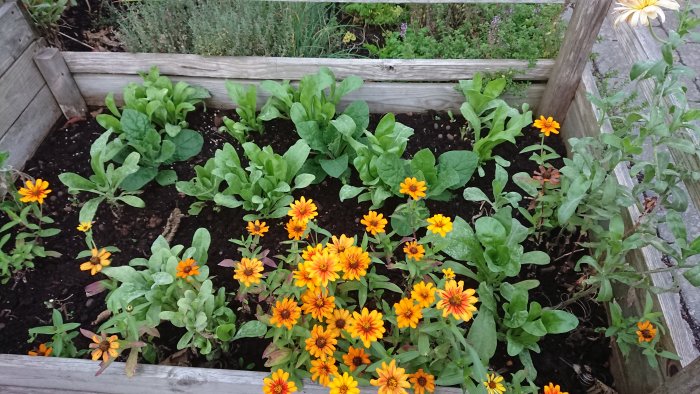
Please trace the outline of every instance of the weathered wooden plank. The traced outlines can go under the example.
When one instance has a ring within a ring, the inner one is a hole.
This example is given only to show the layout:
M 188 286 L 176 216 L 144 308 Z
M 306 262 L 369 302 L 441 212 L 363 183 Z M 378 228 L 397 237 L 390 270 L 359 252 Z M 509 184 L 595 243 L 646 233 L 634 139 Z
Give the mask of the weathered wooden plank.
M 448 3 L 481 4 L 562 4 L 567 0 L 383 0 L 379 1 L 375 0 L 335 0 L 332 2 L 341 3 L 375 3 L 379 2 L 384 3 L 398 3 L 421 4 Z M 329 0 L 263 0 L 266 1 L 277 1 L 300 2 L 329 2 Z
M 231 370 L 149 365 L 139 365 L 135 377 L 127 378 L 124 374 L 124 363 L 115 362 L 99 377 L 94 376 L 98 363 L 87 360 L 21 356 L 2 354 L 0 358 L 0 392 L 4 393 L 5 388 L 26 388 L 34 393 L 111 393 L 120 394 L 126 392 L 155 394 L 179 392 L 196 393 L 216 393 L 259 394 L 262 390 L 262 381 L 269 373 Z M 328 394 L 328 388 L 305 381 L 304 389 L 299 393 L 306 394 Z M 436 394 L 459 394 L 462 390 L 451 388 L 436 388 Z M 377 393 L 376 388 L 362 387 L 362 393 Z
M 84 116 L 87 111 L 87 106 L 61 54 L 57 48 L 44 48 L 34 58 L 35 62 L 48 86 L 66 118 L 79 117 Z
M 621 393 L 635 393 L 650 392 L 669 377 L 669 372 L 688 364 L 699 355 L 693 344 L 691 329 L 681 315 L 680 299 L 677 293 L 662 293 L 655 300 L 655 310 L 662 312 L 668 333 L 660 338 L 663 348 L 678 354 L 681 358 L 680 363 L 671 360 L 659 359 L 660 366 L 657 370 L 649 367 L 645 357 L 638 352 L 632 352 L 626 361 L 618 351 L 611 361 L 611 369 L 616 379 L 616 386 Z M 587 93 L 598 94 L 594 79 L 589 69 L 584 72 L 582 80 L 562 129 L 563 138 L 593 136 L 599 134 L 601 130 L 598 126 L 599 115 L 597 110 L 587 99 Z M 651 246 L 637 250 L 631 251 L 627 259 L 639 269 L 643 271 L 667 267 L 662 261 L 662 255 Z M 626 314 L 641 314 L 644 306 L 644 292 L 640 291 L 629 293 L 627 288 L 621 286 L 615 290 L 617 298 L 625 301 L 619 303 Z M 652 285 L 664 288 L 672 288 L 673 282 L 670 273 L 652 274 Z M 634 186 L 634 180 L 630 178 L 628 169 L 621 165 L 614 170 L 619 183 L 630 188 Z M 630 225 L 639 218 L 640 213 L 636 207 L 631 207 L 625 217 L 626 225 Z M 602 132 L 610 133 L 613 129 L 608 121 L 602 126 Z
M 463 95 L 455 89 L 455 84 L 451 83 L 395 83 L 369 82 L 364 84 L 362 88 L 346 96 L 341 102 L 341 108 L 355 100 L 363 100 L 367 102 L 371 112 L 377 113 L 394 112 L 420 112 L 430 110 L 458 110 L 464 100 Z M 141 83 L 140 77 L 129 75 L 75 74 L 74 77 L 83 97 L 88 105 L 104 105 L 104 97 L 110 92 L 114 92 L 116 99 L 120 100 L 123 87 L 130 82 Z M 187 77 L 183 78 L 174 76 L 173 81 L 185 81 L 191 84 L 202 86 L 210 91 L 212 98 L 207 101 L 207 105 L 214 108 L 230 109 L 235 107 L 227 95 L 224 83 L 221 79 Z M 543 84 L 532 84 L 527 90 L 523 97 L 507 96 L 503 98 L 513 105 L 520 106 L 524 101 L 536 106 L 540 99 L 544 88 Z M 259 89 L 259 106 L 267 98 L 266 94 Z M 245 85 L 258 82 L 249 80 L 232 80 Z
M 0 151 L 6 151 L 10 152 L 8 164 L 17 169 L 22 169 L 26 161 L 30 159 L 45 137 L 49 133 L 56 122 L 62 115 L 61 111 L 52 94 L 48 86 L 44 86 L 28 105 L 17 120 L 8 131 L 0 140 Z
M 0 78 L 36 38 L 31 26 L 21 11 L 16 3 L 13 1 L 0 6 Z
M 513 78 L 517 80 L 547 81 L 555 61 L 547 59 L 538 60 L 535 66 L 529 67 L 529 61 L 496 59 L 490 60 L 461 60 L 419 59 L 411 60 L 304 58 L 274 57 L 210 57 L 182 54 L 120 53 L 102 52 L 62 52 L 71 73 L 112 74 L 136 74 L 140 71 L 146 71 L 152 66 L 158 66 L 161 73 L 176 76 L 263 80 L 272 78 L 297 80 L 323 66 L 331 68 L 338 78 L 344 78 L 352 74 L 368 81 L 420 81 L 453 81 L 472 78 L 476 72 L 495 73 L 517 70 L 522 71 Z
M 30 45 L 14 64 L 0 78 L 0 136 L 1 138 L 20 115 L 25 108 L 38 92 L 45 84 L 45 82 L 34 62 L 33 58 L 41 48 L 40 41 L 36 41 Z
M 652 394 L 666 394 L 689 393 L 700 393 L 700 358 L 684 368 L 676 375 L 667 381 L 661 386 L 655 390 Z
M 657 60 L 661 58 L 661 52 L 659 44 L 651 36 L 647 29 L 635 29 L 624 23 L 620 23 L 614 30 L 623 50 L 629 59 L 631 64 L 641 61 Z M 671 148 L 669 150 L 675 163 L 681 167 L 696 170 L 700 170 L 700 158 Z M 700 182 L 686 182 L 685 185 L 688 191 L 690 198 L 696 207 L 700 207 Z M 653 87 L 650 81 L 641 81 L 637 86 L 645 99 L 651 103 L 654 96 Z M 691 144 L 698 146 L 700 143 L 700 138 L 692 132 L 687 132 L 684 137 Z M 667 107 L 680 104 L 673 98 L 666 103 Z
M 566 34 L 558 55 L 543 97 L 540 108 L 543 115 L 552 116 L 560 122 L 564 122 L 566 115 L 580 83 L 582 74 L 589 58 L 593 44 L 597 37 L 601 26 L 608 13 L 612 0 L 578 0 L 575 4 L 575 9 L 568 26 Z

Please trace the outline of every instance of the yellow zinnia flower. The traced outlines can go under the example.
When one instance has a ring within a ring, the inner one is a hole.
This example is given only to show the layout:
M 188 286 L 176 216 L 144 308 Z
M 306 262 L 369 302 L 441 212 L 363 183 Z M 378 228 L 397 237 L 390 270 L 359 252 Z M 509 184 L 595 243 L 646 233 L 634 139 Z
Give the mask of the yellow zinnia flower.
M 416 328 L 418 323 L 422 317 L 422 313 L 420 305 L 416 305 L 413 299 L 407 298 L 402 298 L 399 302 L 394 304 L 394 308 L 397 318 L 397 326 L 400 328 L 405 328 L 407 327 Z
M 320 358 L 325 360 L 328 357 L 332 358 L 337 342 L 336 338 L 331 330 L 325 330 L 321 325 L 314 325 L 311 331 L 310 337 L 305 340 L 306 346 L 306 350 L 314 357 Z
M 96 335 L 91 336 L 93 343 L 90 343 L 89 348 L 93 349 L 91 354 L 93 362 L 101 358 L 102 358 L 103 362 L 107 362 L 111 358 L 115 359 L 118 355 L 117 349 L 121 346 L 116 335 L 109 336 L 108 338 L 104 332 L 100 336 Z
M 306 268 L 309 272 L 312 278 L 313 278 L 324 287 L 327 287 L 329 281 L 334 281 L 339 278 L 338 272 L 341 268 L 339 263 L 339 259 L 337 255 L 324 250 L 322 253 L 315 254 L 310 262 L 305 262 Z
M 302 221 L 293 218 L 289 220 L 286 226 L 288 233 L 288 239 L 300 240 L 306 230 L 306 222 Z
M 111 263 L 110 259 L 111 253 L 107 252 L 105 248 L 98 250 L 96 247 L 91 250 L 91 257 L 89 261 L 85 262 L 80 265 L 80 270 L 85 271 L 89 270 L 91 273 L 91 275 L 94 275 L 102 270 L 102 268 L 110 265 Z
M 335 309 L 332 314 L 328 317 L 326 322 L 328 329 L 333 331 L 335 336 L 340 336 L 343 330 L 346 330 L 351 319 L 350 311 L 343 309 Z
M 77 225 L 77 230 L 81 232 L 85 232 L 89 231 L 92 227 L 93 222 L 80 222 L 78 226 Z
M 381 368 L 377 368 L 375 372 L 376 372 L 379 378 L 370 380 L 371 385 L 379 387 L 378 394 L 407 394 L 406 389 L 410 387 L 410 383 L 408 381 L 408 376 L 405 372 L 405 368 L 400 368 L 396 366 L 396 360 L 392 360 L 388 365 L 383 361 Z
M 446 280 L 453 279 L 455 278 L 455 274 L 453 270 L 450 268 L 446 268 L 448 269 L 442 269 L 442 272 Z
M 250 258 L 243 257 L 240 262 L 236 264 L 235 273 L 233 277 L 246 287 L 248 287 L 254 284 L 260 283 L 262 276 L 262 272 L 264 269 L 262 262 L 256 258 L 248 259 Z
M 561 391 L 561 389 L 559 385 L 554 385 L 554 384 L 550 382 L 547 386 L 544 386 L 543 391 L 544 389 L 544 394 L 568 394 L 568 392 L 565 392 Z
M 409 380 L 413 386 L 414 394 L 423 394 L 426 392 L 432 393 L 435 391 L 434 376 L 427 373 L 421 368 L 415 373 L 410 375 L 410 379 Z
M 505 386 L 501 383 L 504 379 L 503 377 L 495 374 L 487 374 L 487 380 L 483 383 L 485 386 L 488 394 L 503 394 L 506 390 Z
M 320 281 L 309 272 L 307 265 L 310 263 L 299 263 L 296 270 L 293 273 L 293 277 L 295 280 L 295 286 L 303 288 L 306 287 L 309 289 L 313 289 L 320 285 Z
M 473 312 L 478 311 L 474 305 L 479 299 L 473 296 L 475 293 L 475 289 L 463 289 L 464 281 L 457 282 L 453 280 L 449 280 L 445 285 L 445 290 L 438 290 L 438 294 L 441 299 L 437 305 L 437 310 L 443 310 L 442 316 L 446 317 L 451 314 L 457 319 L 468 321 L 473 317 Z
M 358 387 L 358 382 L 351 376 L 346 372 L 344 372 L 343 375 L 336 375 L 333 379 L 329 386 L 330 390 L 329 394 L 360 394 L 360 391 Z
M 348 331 L 353 338 L 359 338 L 363 343 L 366 348 L 370 348 L 371 343 L 383 337 L 385 331 L 384 324 L 382 319 L 383 315 L 374 309 L 371 314 L 367 308 L 363 308 L 361 313 L 353 312 L 353 317 L 349 325 Z
M 411 298 L 417 302 L 422 308 L 429 307 L 435 300 L 435 290 L 433 283 L 427 283 L 422 281 L 416 284 L 415 284 L 411 293 Z
M 551 117 L 545 118 L 544 116 L 540 116 L 540 119 L 535 120 L 533 124 L 534 127 L 540 129 L 540 132 L 543 133 L 546 137 L 550 137 L 550 133 L 559 134 L 558 128 L 560 128 L 560 124 Z
M 679 10 L 680 4 L 675 0 L 619 0 L 614 10 L 614 12 L 619 14 L 614 23 L 616 25 L 623 21 L 628 22 L 633 28 L 639 24 L 648 26 L 650 21 L 659 17 L 662 23 L 665 21 L 665 15 L 661 7 L 673 10 Z
M 20 201 L 25 203 L 36 202 L 43 205 L 43 201 L 52 190 L 48 189 L 49 183 L 41 179 L 36 179 L 36 181 L 26 180 L 25 187 L 20 188 L 18 192 L 21 196 Z
M 279 369 L 272 373 L 270 377 L 264 379 L 263 392 L 265 394 L 289 394 L 293 393 L 297 391 L 297 387 L 293 381 L 289 381 L 289 373 L 282 370 L 283 369 Z
M 363 219 L 359 222 L 366 226 L 366 231 L 374 235 L 385 232 L 385 227 L 388 222 L 383 216 L 383 214 L 375 212 L 370 210 L 368 214 L 363 216 Z
M 264 233 L 268 232 L 269 228 L 266 224 L 266 222 L 261 222 L 258 220 L 253 221 L 255 222 L 249 221 L 247 224 L 247 230 L 251 235 L 258 236 L 264 236 Z
M 433 233 L 442 235 L 440 237 L 445 237 L 447 233 L 452 231 L 453 226 L 450 218 L 446 217 L 441 214 L 437 214 L 432 217 L 427 219 L 428 224 L 427 229 Z
M 39 356 L 48 357 L 52 355 L 53 349 L 52 347 L 47 347 L 44 343 L 40 343 L 38 347 L 34 349 L 29 351 L 28 354 L 30 356 Z
M 425 181 L 419 181 L 414 177 L 410 178 L 405 178 L 404 182 L 400 183 L 400 193 L 408 195 L 415 200 L 417 200 L 422 197 L 427 197 L 425 192 L 427 189 Z
M 345 236 L 343 233 L 340 237 L 332 236 L 331 243 L 327 244 L 327 248 L 331 253 L 338 254 L 342 253 L 350 247 L 354 245 L 354 238 Z

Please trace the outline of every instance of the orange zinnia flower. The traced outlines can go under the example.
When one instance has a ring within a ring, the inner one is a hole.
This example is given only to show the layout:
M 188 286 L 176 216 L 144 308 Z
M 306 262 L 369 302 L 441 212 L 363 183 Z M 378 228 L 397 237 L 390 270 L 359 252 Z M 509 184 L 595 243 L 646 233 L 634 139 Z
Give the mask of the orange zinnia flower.
M 400 183 L 400 193 L 408 195 L 415 200 L 417 200 L 421 197 L 427 197 L 425 192 L 427 189 L 425 181 L 419 181 L 414 177 L 410 178 L 405 178 L 404 182 Z
M 329 356 L 332 358 L 337 342 L 336 338 L 331 330 L 325 330 L 321 325 L 314 325 L 311 331 L 311 336 L 305 340 L 307 351 L 313 356 L 324 360 Z
M 366 275 L 366 271 L 371 261 L 368 253 L 357 246 L 351 246 L 339 255 L 339 261 L 343 274 L 342 279 L 347 280 L 357 280 Z
M 303 287 L 307 287 L 309 289 L 313 289 L 320 285 L 320 281 L 316 278 L 312 276 L 308 269 L 308 264 L 302 263 L 298 263 L 297 270 L 293 271 L 293 277 L 295 280 L 295 286 L 303 288 Z
M 399 328 L 403 328 L 407 327 L 416 328 L 418 323 L 422 317 L 422 313 L 420 305 L 416 305 L 412 299 L 408 298 L 402 298 L 399 302 L 394 304 L 395 312 L 397 316 L 397 325 Z
M 410 379 L 409 380 L 413 386 L 414 394 L 423 394 L 426 392 L 432 393 L 435 391 L 434 376 L 427 373 L 421 368 L 415 373 L 410 375 Z
M 317 208 L 312 199 L 306 200 L 303 196 L 298 200 L 294 201 L 290 206 L 290 210 L 288 211 L 288 215 L 297 220 L 305 223 L 312 219 L 318 215 Z
M 432 217 L 427 219 L 428 224 L 427 229 L 433 233 L 442 235 L 440 237 L 445 237 L 447 233 L 452 231 L 453 226 L 450 218 L 446 217 L 441 214 L 437 214 Z
M 289 381 L 289 374 L 281 369 L 279 369 L 272 373 L 270 377 L 264 379 L 263 394 L 289 394 L 293 393 L 297 391 L 297 387 L 293 381 Z
M 406 243 L 403 249 L 408 259 L 412 259 L 416 261 L 420 261 L 424 255 L 425 251 L 424 247 L 415 241 L 411 241 Z
M 351 376 L 345 371 L 342 376 L 338 374 L 334 377 L 333 381 L 329 385 L 330 390 L 329 394 L 360 394 L 360 391 L 358 387 L 358 382 Z
M 320 283 L 323 287 L 327 287 L 329 281 L 334 281 L 339 278 L 338 272 L 341 268 L 339 264 L 338 256 L 329 252 L 324 250 L 322 253 L 315 254 L 310 262 L 305 262 L 306 268 L 312 277 Z
M 560 124 L 551 117 L 545 118 L 544 116 L 540 116 L 540 118 L 534 121 L 533 126 L 536 128 L 540 129 L 540 132 L 543 133 L 546 137 L 550 137 L 550 133 L 559 134 L 558 128 L 560 128 Z
M 288 233 L 288 239 L 300 240 L 306 230 L 306 222 L 300 221 L 293 218 L 289 220 L 286 226 Z
M 25 187 L 21 187 L 18 192 L 21 196 L 20 201 L 25 203 L 36 202 L 43 205 L 43 201 L 52 190 L 48 189 L 49 183 L 41 179 L 36 179 L 35 183 L 30 180 L 26 180 Z
M 449 280 L 445 285 L 445 290 L 437 290 L 441 299 L 437 305 L 437 310 L 443 310 L 442 316 L 446 317 L 451 314 L 457 319 L 468 321 L 473 317 L 473 312 L 478 311 L 474 305 L 479 299 L 473 296 L 475 293 L 475 289 L 469 289 L 463 290 L 464 282 L 462 281 L 457 282 L 453 280 Z
M 349 368 L 351 372 L 354 372 L 355 370 L 363 365 L 368 365 L 371 363 L 369 357 L 362 348 L 355 348 L 351 345 L 348 350 L 348 353 L 342 356 L 343 361 Z
M 236 264 L 235 273 L 233 277 L 235 279 L 242 283 L 246 288 L 254 284 L 260 283 L 262 276 L 262 272 L 264 269 L 262 262 L 256 258 L 248 259 L 250 258 L 243 257 L 240 262 Z
M 651 342 L 655 337 L 657 333 L 656 329 L 651 322 L 647 320 L 648 321 L 642 322 L 637 323 L 638 330 L 635 332 L 638 336 L 638 342 L 640 343 L 647 342 Z
M 427 283 L 423 281 L 415 284 L 411 293 L 411 298 L 417 302 L 419 306 L 423 308 L 428 307 L 435 301 L 435 290 L 433 283 Z
M 383 337 L 383 333 L 385 332 L 384 324 L 382 319 L 383 315 L 379 311 L 374 310 L 370 313 L 367 308 L 363 308 L 362 313 L 353 312 L 353 318 L 350 322 L 348 331 L 353 338 L 359 338 L 363 343 L 365 347 L 370 348 L 371 343 Z
M 176 268 L 176 277 L 182 278 L 189 279 L 190 276 L 195 276 L 200 274 L 199 267 L 193 258 L 189 258 L 179 262 Z
M 51 356 L 53 349 L 52 347 L 47 347 L 44 343 L 40 343 L 38 347 L 34 349 L 29 351 L 28 354 L 30 356 L 40 356 L 47 357 Z
M 368 214 L 363 216 L 363 219 L 359 222 L 366 226 L 366 231 L 373 235 L 377 235 L 377 233 L 385 233 L 385 227 L 388 222 L 383 216 L 383 214 L 375 212 L 370 210 Z
M 255 222 L 249 221 L 247 224 L 247 230 L 251 235 L 264 236 L 264 233 L 268 232 L 269 228 L 266 224 L 266 222 L 260 222 L 259 220 L 255 220 Z
M 410 387 L 410 383 L 408 381 L 408 376 L 405 372 L 405 368 L 400 368 L 396 366 L 396 360 L 392 359 L 389 365 L 382 361 L 382 367 L 375 370 L 379 378 L 370 380 L 371 385 L 379 387 L 378 394 L 407 394 L 406 389 Z
M 102 270 L 102 268 L 110 265 L 111 263 L 110 259 L 111 253 L 107 252 L 105 248 L 99 250 L 96 248 L 91 249 L 91 257 L 89 261 L 85 262 L 80 265 L 80 271 L 91 271 L 91 275 L 94 275 Z
M 89 348 L 92 349 L 92 360 L 95 361 L 102 357 L 103 362 L 107 362 L 110 358 L 116 358 L 118 355 L 119 344 L 118 337 L 115 335 L 108 337 L 103 332 L 100 336 L 96 335 L 91 336 L 93 343 L 90 343 Z
M 278 327 L 284 326 L 289 330 L 291 330 L 293 326 L 297 321 L 301 314 L 301 310 L 297 304 L 297 302 L 290 298 L 285 298 L 280 301 L 278 300 L 272 310 L 272 318 L 270 319 L 270 323 Z
M 544 386 L 544 394 L 568 394 L 568 392 L 562 392 L 560 386 L 558 385 L 555 386 L 554 384 L 550 382 L 547 386 Z
M 326 322 L 328 329 L 333 331 L 335 336 L 340 336 L 343 330 L 346 330 L 351 319 L 350 312 L 344 309 L 335 309 L 332 314 L 328 317 Z
M 354 238 L 350 237 L 346 237 L 343 233 L 339 238 L 335 236 L 332 236 L 331 243 L 327 244 L 327 248 L 331 253 L 338 254 L 343 252 L 349 248 L 354 245 Z
M 324 386 L 328 386 L 330 383 L 331 377 L 338 375 L 338 368 L 335 364 L 335 358 L 329 357 L 325 359 L 317 359 L 311 361 L 311 367 L 309 371 L 312 375 L 311 377 L 313 381 L 315 381 Z
M 330 317 L 335 307 L 335 296 L 327 296 L 327 289 L 317 288 L 313 290 L 309 289 L 302 296 L 302 304 L 301 309 L 306 314 L 311 314 L 314 319 L 321 321 L 325 318 Z

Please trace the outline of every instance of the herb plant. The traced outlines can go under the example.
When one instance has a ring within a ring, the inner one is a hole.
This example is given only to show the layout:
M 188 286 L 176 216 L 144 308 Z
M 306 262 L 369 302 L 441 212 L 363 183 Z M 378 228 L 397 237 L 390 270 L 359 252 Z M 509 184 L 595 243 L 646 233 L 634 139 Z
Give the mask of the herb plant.
M 74 343 L 74 339 L 79 333 L 76 329 L 81 325 L 78 323 L 64 323 L 62 314 L 58 309 L 52 309 L 52 325 L 36 327 L 29 329 L 29 343 L 34 342 L 38 335 L 51 335 L 51 341 L 43 344 L 52 349 L 52 355 L 56 357 L 67 357 L 72 358 L 77 356 L 83 352 L 79 352 Z

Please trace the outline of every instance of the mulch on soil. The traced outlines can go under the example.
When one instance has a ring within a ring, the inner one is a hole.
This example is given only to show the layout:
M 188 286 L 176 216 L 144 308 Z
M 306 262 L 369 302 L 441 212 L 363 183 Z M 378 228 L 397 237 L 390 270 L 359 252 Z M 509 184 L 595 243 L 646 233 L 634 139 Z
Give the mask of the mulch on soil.
M 37 261 L 35 269 L 0 287 L 0 353 L 24 354 L 34 345 L 26 343 L 28 328 L 49 324 L 52 307 L 62 309 L 68 316 L 67 321 L 79 322 L 84 329 L 95 330 L 94 320 L 104 308 L 104 293 L 87 298 L 83 287 L 103 277 L 80 271 L 75 256 L 87 247 L 77 229 L 79 201 L 85 201 L 85 195 L 76 200 L 57 179 L 59 174 L 68 171 L 87 176 L 91 173 L 89 162 L 89 146 L 104 130 L 91 118 L 65 127 L 57 127 L 43 143 L 24 169 L 26 173 L 49 181 L 53 191 L 44 207 L 62 231 L 58 236 L 46 239 L 46 248 L 62 253 L 64 257 Z M 532 356 L 539 373 L 537 383 L 541 386 L 551 381 L 561 385 L 571 393 L 586 392 L 567 363 L 588 364 L 600 380 L 612 384 L 607 364 L 610 352 L 608 340 L 593 328 L 607 325 L 606 309 L 592 301 L 584 300 L 567 308 L 579 317 L 581 324 L 572 333 L 546 336 L 540 343 L 543 352 Z M 171 212 L 177 207 L 185 214 L 194 199 L 178 193 L 174 186 L 162 187 L 152 183 L 147 186 L 141 196 L 147 204 L 145 209 L 125 207 L 113 212 L 105 203 L 97 213 L 94 234 L 98 246 L 115 245 L 122 251 L 114 256 L 113 265 L 125 265 L 131 258 L 148 256 L 150 245 L 161 233 Z M 172 243 L 189 245 L 196 228 L 206 227 L 212 235 L 209 265 L 215 286 L 225 286 L 229 292 L 238 288 L 231 269 L 216 265 L 225 258 L 237 258 L 236 246 L 228 241 L 232 238 L 239 238 L 245 234 L 244 211 L 223 208 L 216 212 L 209 206 L 197 216 L 184 216 Z M 527 240 L 526 249 L 547 251 L 554 265 L 524 267 L 518 280 L 534 278 L 540 280 L 541 286 L 531 292 L 531 298 L 545 306 L 555 305 L 570 295 L 572 286 L 581 276 L 572 269 L 579 256 L 573 253 L 575 238 L 563 237 L 556 242 Z M 312 185 L 295 195 L 314 199 L 319 208 L 318 224 L 334 234 L 361 235 L 365 229 L 358 221 L 369 208 L 369 203 L 358 204 L 355 200 L 339 202 L 338 193 L 342 185 L 338 180 L 328 179 L 317 185 Z M 469 149 L 472 143 L 462 139 L 458 130 L 465 121 L 459 118 L 452 122 L 445 113 L 397 114 L 397 120 L 416 130 L 405 155 L 409 157 L 422 148 L 429 148 L 437 155 L 448 150 Z M 191 160 L 173 166 L 182 181 L 194 176 L 193 166 L 202 165 L 226 142 L 239 146 L 229 135 L 216 131 L 223 115 L 234 116 L 230 111 L 200 110 L 190 115 L 190 127 L 201 132 L 206 139 L 202 152 Z M 234 343 L 231 352 L 213 364 L 197 357 L 189 361 L 192 365 L 241 369 L 254 362 L 254 369 L 263 370 L 261 354 L 268 341 L 252 339 Z M 298 138 L 292 124 L 286 121 L 267 122 L 265 134 L 252 134 L 252 140 L 260 146 L 271 145 L 277 154 L 285 152 Z M 523 171 L 531 173 L 537 166 L 518 152 L 524 147 L 540 142 L 537 130 L 525 130 L 517 145 L 502 144 L 493 153 L 514 161 L 508 171 L 512 174 Z M 469 221 L 485 212 L 479 204 L 464 201 L 458 192 L 452 202 L 428 201 L 429 211 L 452 217 L 459 216 Z M 262 240 L 263 247 L 276 254 L 282 241 L 286 240 L 285 219 L 267 220 L 271 230 Z M 160 326 L 162 335 L 158 353 L 163 359 L 176 351 L 175 345 L 181 334 L 175 327 Z M 520 368 L 519 360 L 508 357 L 501 343 L 491 366 L 497 372 L 506 376 Z M 490 162 L 485 168 L 486 177 L 474 176 L 467 186 L 479 187 L 490 196 L 494 165 Z M 565 155 L 565 145 L 557 136 L 546 139 L 561 155 Z M 241 321 L 253 318 L 234 300 L 231 305 Z M 388 217 L 401 199 L 392 198 L 379 211 Z M 369 128 L 373 130 L 381 116 L 374 115 Z M 506 189 L 518 191 L 511 181 Z M 78 344 L 86 348 L 87 341 Z

